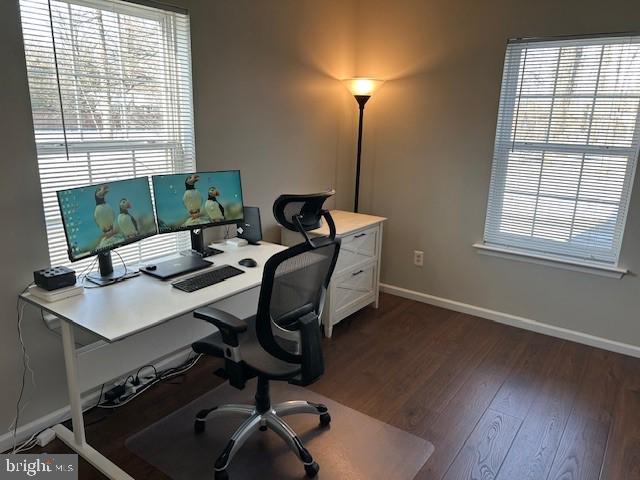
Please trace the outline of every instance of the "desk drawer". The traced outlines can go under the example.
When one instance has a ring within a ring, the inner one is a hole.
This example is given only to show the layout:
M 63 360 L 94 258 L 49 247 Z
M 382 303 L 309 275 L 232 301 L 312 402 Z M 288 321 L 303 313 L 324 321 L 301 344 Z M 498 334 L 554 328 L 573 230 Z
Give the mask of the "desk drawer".
M 377 263 L 373 262 L 367 265 L 355 268 L 342 275 L 335 277 L 332 281 L 332 293 L 335 311 L 336 316 L 341 319 L 357 310 L 366 304 L 371 303 L 372 299 L 375 295 L 375 272 Z
M 339 275 L 347 270 L 377 258 L 377 247 L 378 241 L 379 229 L 378 226 L 342 237 L 340 251 L 335 270 L 335 274 Z

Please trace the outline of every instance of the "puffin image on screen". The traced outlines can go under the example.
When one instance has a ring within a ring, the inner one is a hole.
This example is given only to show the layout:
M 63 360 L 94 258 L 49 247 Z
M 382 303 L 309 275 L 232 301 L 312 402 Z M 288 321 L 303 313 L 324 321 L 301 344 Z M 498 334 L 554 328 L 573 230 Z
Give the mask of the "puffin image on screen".
M 114 226 L 115 215 L 111 206 L 106 203 L 106 196 L 109 191 L 109 186 L 105 184 L 98 187 L 95 193 L 95 198 L 96 206 L 94 212 L 94 220 L 106 239 L 112 236 L 116 233 Z
M 119 205 L 120 212 L 117 219 L 118 225 L 121 233 L 127 238 L 135 237 L 139 234 L 137 221 L 129 211 L 133 206 L 127 198 L 121 198 Z
M 196 183 L 199 179 L 198 175 L 194 174 L 187 177 L 185 181 L 185 192 L 183 195 L 183 203 L 189 214 L 189 218 L 184 223 L 184 225 L 192 225 L 201 223 L 200 217 L 201 215 L 202 199 L 202 195 L 196 188 Z
M 217 199 L 218 196 L 220 196 L 220 192 L 215 186 L 211 186 L 208 190 L 208 198 L 204 205 L 204 209 L 209 218 L 213 221 L 220 221 L 224 220 L 225 211 L 223 206 Z

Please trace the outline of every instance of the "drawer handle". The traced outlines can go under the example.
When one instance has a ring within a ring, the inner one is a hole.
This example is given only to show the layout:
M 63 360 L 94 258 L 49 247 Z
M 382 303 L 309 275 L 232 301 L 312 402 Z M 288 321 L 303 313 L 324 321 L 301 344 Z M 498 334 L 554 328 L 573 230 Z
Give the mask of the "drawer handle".
M 365 233 L 362 233 L 355 235 L 354 238 L 358 238 L 368 235 Z
M 356 276 L 364 272 L 364 270 L 360 270 L 351 274 L 353 275 L 351 276 Z

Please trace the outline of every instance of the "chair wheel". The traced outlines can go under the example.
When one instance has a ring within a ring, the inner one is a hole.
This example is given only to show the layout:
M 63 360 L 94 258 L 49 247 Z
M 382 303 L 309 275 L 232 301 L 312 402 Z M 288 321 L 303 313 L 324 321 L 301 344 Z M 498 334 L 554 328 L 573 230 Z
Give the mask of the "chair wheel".
M 317 462 L 314 461 L 313 463 L 304 466 L 307 477 L 312 478 L 316 477 L 320 468 Z
M 325 413 L 321 415 L 320 414 L 319 420 L 320 418 L 320 426 L 324 427 L 328 426 L 331 422 L 331 417 L 329 413 Z
M 229 480 L 229 476 L 226 470 L 222 470 L 218 471 L 217 470 L 215 471 L 214 480 Z
M 200 434 L 204 432 L 205 430 L 206 423 L 204 421 L 200 421 L 196 420 L 194 423 L 194 430 L 195 434 Z

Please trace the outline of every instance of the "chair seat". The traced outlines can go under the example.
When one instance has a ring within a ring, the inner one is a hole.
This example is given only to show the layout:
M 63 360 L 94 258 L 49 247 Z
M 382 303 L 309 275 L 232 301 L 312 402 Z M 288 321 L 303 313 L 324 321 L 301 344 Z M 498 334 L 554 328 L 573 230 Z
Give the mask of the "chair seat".
M 263 376 L 275 380 L 291 380 L 299 374 L 302 366 L 282 361 L 266 352 L 260 344 L 256 336 L 255 321 L 255 316 L 246 319 L 249 329 L 240 336 L 239 346 L 242 359 L 245 365 L 257 375 Z M 224 351 L 226 347 L 222 339 L 220 332 L 216 332 L 192 344 L 193 350 L 197 353 L 201 353 L 220 358 L 225 358 Z

